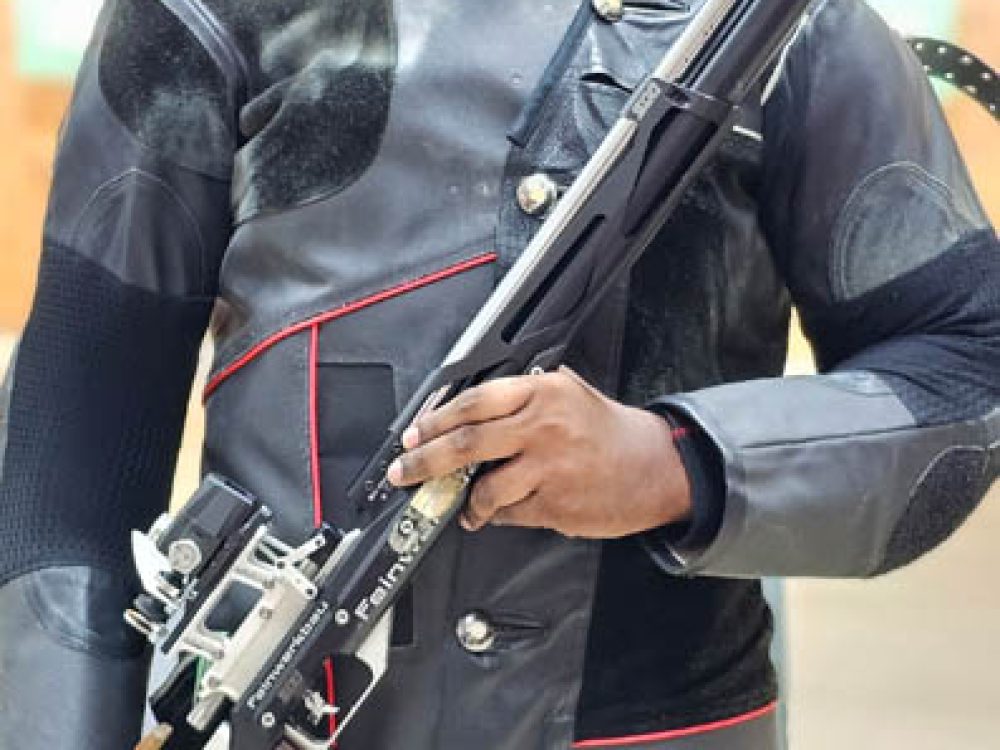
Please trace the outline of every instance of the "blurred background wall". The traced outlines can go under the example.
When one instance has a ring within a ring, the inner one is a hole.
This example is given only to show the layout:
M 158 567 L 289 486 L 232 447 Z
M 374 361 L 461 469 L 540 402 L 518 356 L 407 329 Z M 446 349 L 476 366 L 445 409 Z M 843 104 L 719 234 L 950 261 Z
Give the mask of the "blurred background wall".
M 793 581 L 788 585 L 790 680 L 790 718 L 793 750 L 843 750 L 847 748 L 906 748 L 910 750 L 1000 750 L 1000 584 L 1000 510 L 995 493 L 948 545 L 898 574 L 870 582 Z M 0 0 L 0 309 L 0 363 L 2 367 L 30 305 L 50 166 L 60 119 L 70 96 L 72 75 L 100 0 Z M 906 32 L 954 38 L 1000 68 L 1000 2 L 996 0 L 872 0 L 891 23 Z M 971 101 L 942 89 L 946 108 L 983 200 L 995 223 L 1000 224 L 1000 128 Z M 201 411 L 194 403 L 175 489 L 177 498 L 185 497 L 196 483 Z M 788 371 L 806 373 L 812 366 L 807 347 L 795 336 Z

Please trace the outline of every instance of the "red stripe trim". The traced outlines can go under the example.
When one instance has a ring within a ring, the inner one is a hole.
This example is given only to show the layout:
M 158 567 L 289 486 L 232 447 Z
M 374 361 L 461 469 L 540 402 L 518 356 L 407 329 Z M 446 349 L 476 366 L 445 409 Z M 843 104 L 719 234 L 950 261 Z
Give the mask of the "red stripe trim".
M 691 429 L 688 427 L 680 427 L 672 430 L 671 433 L 672 438 L 676 441 L 688 437 L 691 433 Z
M 323 509 L 319 454 L 318 423 L 318 353 L 320 324 L 314 324 L 310 331 L 309 360 L 308 368 L 309 372 L 308 394 L 310 462 L 312 490 L 314 527 L 318 528 L 323 523 Z
M 336 697 L 335 680 L 332 660 L 328 658 L 324 662 L 324 668 L 326 679 L 327 703 L 331 706 L 336 706 Z M 329 717 L 329 729 L 331 738 L 337 730 L 337 718 L 334 714 Z
M 572 748 L 600 748 L 623 747 L 655 742 L 659 742 L 687 737 L 729 728 L 758 719 L 776 710 L 778 703 L 773 702 L 761 708 L 738 716 L 710 723 L 655 733 L 616 738 L 595 739 L 580 741 L 573 744 Z
M 320 324 L 315 322 L 310 329 L 310 335 L 308 361 L 308 401 L 310 462 L 314 527 L 318 528 L 323 522 L 323 508 L 318 435 L 318 359 Z M 323 661 L 327 703 L 332 706 L 336 706 L 335 680 L 332 659 L 328 658 Z M 336 716 L 332 714 L 329 718 L 329 732 L 331 737 L 336 731 Z
M 205 387 L 203 395 L 206 400 L 227 379 L 272 346 L 289 337 L 316 325 L 322 324 L 358 311 L 365 308 L 484 265 L 495 262 L 498 256 L 494 251 L 465 260 L 440 270 L 388 288 L 376 293 L 345 304 L 339 307 L 295 324 L 276 333 L 258 343 L 239 358 L 215 375 Z
M 308 393 L 310 461 L 314 526 L 318 528 L 323 522 L 323 505 L 318 440 L 318 358 L 320 323 L 315 323 L 310 327 Z M 326 698 L 328 705 L 336 706 L 335 679 L 332 660 L 328 658 L 323 662 L 326 686 Z M 329 732 L 331 737 L 337 730 L 336 715 L 330 715 L 329 720 Z

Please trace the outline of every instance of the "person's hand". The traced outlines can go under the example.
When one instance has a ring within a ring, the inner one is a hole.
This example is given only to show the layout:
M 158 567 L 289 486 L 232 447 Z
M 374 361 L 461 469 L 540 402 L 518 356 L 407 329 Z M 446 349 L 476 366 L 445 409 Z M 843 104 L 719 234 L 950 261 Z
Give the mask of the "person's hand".
M 570 537 L 618 538 L 689 518 L 691 505 L 689 481 L 672 439 L 670 427 L 661 417 L 608 399 L 567 367 L 553 373 L 498 379 L 464 392 L 440 408 L 421 417 L 403 436 L 404 454 L 389 468 L 389 481 L 398 486 L 413 485 L 473 464 L 502 461 L 477 479 L 459 522 L 468 530 L 478 530 L 488 524 L 552 529 Z

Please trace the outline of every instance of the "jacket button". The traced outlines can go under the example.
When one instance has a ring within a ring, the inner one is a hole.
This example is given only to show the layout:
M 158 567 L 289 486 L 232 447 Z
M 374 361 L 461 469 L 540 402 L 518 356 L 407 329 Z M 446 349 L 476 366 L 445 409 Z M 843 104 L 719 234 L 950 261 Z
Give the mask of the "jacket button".
M 518 185 L 517 192 L 517 200 L 520 207 L 527 214 L 536 216 L 547 210 L 558 199 L 558 186 L 547 174 L 537 173 L 522 179 Z
M 621 20 L 624 15 L 623 0 L 592 0 L 592 4 L 594 9 L 599 16 L 606 21 L 614 23 Z
M 480 612 L 470 612 L 461 617 L 456 624 L 456 635 L 459 642 L 466 651 L 477 654 L 486 652 L 492 649 L 495 643 L 497 634 L 496 629 L 492 623 Z

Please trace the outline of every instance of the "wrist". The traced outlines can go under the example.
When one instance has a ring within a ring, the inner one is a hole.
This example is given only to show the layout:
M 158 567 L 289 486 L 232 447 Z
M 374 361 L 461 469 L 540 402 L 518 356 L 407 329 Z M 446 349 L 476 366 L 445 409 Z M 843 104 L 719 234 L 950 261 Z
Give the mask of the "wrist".
M 718 450 L 712 441 L 698 426 L 681 415 L 654 407 L 653 412 L 670 428 L 674 448 L 680 460 L 688 485 L 689 513 L 678 522 L 667 523 L 655 529 L 653 533 L 658 544 L 665 544 L 677 553 L 694 554 L 707 548 L 715 538 L 721 525 L 726 493 L 722 462 Z
M 641 530 L 646 531 L 664 526 L 685 525 L 691 520 L 694 508 L 691 483 L 677 441 L 681 434 L 676 427 L 658 415 L 644 410 L 636 410 L 645 423 L 645 429 L 640 431 L 642 444 L 643 465 L 639 467 L 642 489 L 648 504 L 648 515 Z

